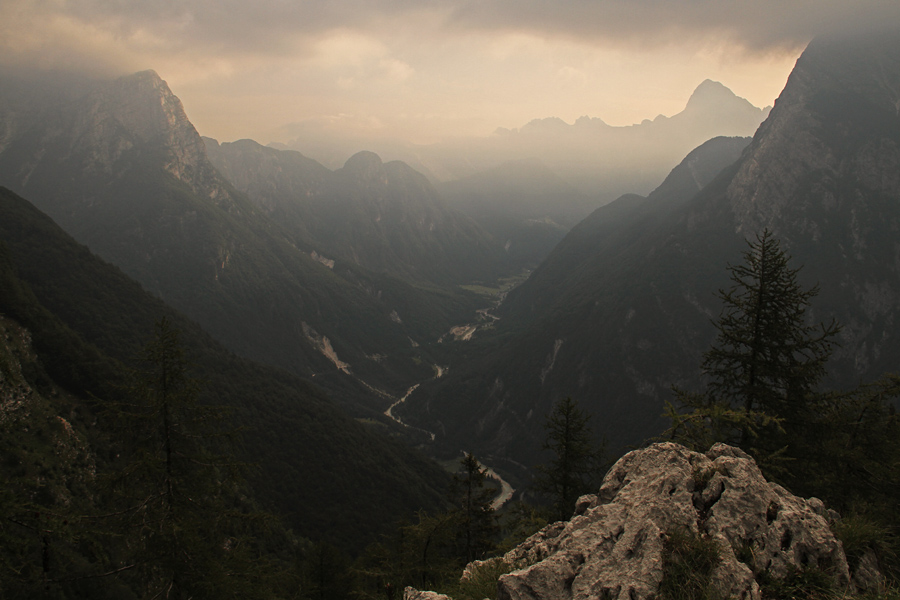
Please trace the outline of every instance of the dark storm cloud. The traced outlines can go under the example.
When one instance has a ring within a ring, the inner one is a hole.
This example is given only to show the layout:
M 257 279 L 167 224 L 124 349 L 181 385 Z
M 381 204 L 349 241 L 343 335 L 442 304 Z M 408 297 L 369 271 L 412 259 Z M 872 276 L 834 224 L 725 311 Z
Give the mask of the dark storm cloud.
M 561 4 L 542 0 L 465 0 L 453 12 L 452 21 L 460 28 L 523 30 L 540 35 L 565 36 L 587 41 L 627 42 L 648 46 L 676 43 L 681 44 L 715 38 L 739 44 L 752 51 L 803 45 L 815 36 L 841 31 L 858 31 L 900 24 L 900 2 L 893 0 L 757 0 L 750 2 L 718 0 L 569 0 Z
M 38 0 L 29 3 L 35 12 L 70 17 L 127 38 L 146 31 L 177 46 L 212 47 L 228 53 L 258 52 L 263 53 L 280 53 L 288 49 L 294 50 L 298 40 L 306 36 L 313 37 L 338 28 L 366 28 L 422 9 L 423 3 L 409 0 L 374 1 L 354 0 L 257 0 L 250 2 L 242 0 L 71 0 L 65 2 Z
M 422 139 L 432 139 L 429 128 L 456 135 L 460 127 L 490 132 L 499 124 L 512 128 L 533 118 L 551 114 L 571 119 L 596 110 L 612 122 L 628 124 L 649 116 L 678 112 L 693 87 L 707 77 L 722 80 L 760 107 L 772 102 L 803 45 L 820 33 L 900 24 L 900 0 L 399 0 L 32 0 L 0 0 L 0 68 L 47 73 L 65 72 L 104 77 L 151 68 L 157 70 L 195 111 L 207 132 L 229 139 L 268 131 L 299 118 L 320 117 L 342 123 L 376 123 L 370 128 L 404 128 Z
M 649 47 L 656 45 L 703 43 L 712 40 L 738 44 L 751 51 L 800 46 L 816 35 L 837 29 L 862 28 L 869 24 L 900 23 L 900 2 L 893 0 L 758 0 L 743 2 L 728 0 L 567 0 L 559 3 L 546 0 L 303 0 L 67 0 L 18 0 L 16 7 L 3 15 L 12 28 L 16 19 L 29 14 L 33 23 L 54 18 L 68 19 L 121 40 L 146 44 L 158 52 L 180 53 L 187 50 L 231 56 L 248 54 L 267 55 L 301 55 L 319 38 L 336 29 L 351 29 L 382 37 L 398 33 L 411 36 L 455 35 L 468 32 L 519 31 L 550 38 L 570 38 L 581 42 Z

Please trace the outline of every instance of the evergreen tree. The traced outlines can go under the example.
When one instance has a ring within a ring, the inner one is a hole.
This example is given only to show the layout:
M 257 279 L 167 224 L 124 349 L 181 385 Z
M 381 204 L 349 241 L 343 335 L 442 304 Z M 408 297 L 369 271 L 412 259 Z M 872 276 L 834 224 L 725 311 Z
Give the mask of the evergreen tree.
M 703 368 L 710 382 L 701 394 L 676 389 L 678 406 L 668 402 L 666 411 L 672 422 L 669 437 L 703 451 L 716 441 L 737 444 L 755 456 L 767 478 L 774 478 L 799 495 L 819 497 L 842 513 L 844 519 L 835 525 L 852 563 L 873 549 L 883 571 L 900 580 L 900 539 L 895 532 L 900 510 L 900 418 L 895 411 L 900 393 L 900 379 L 895 374 L 848 392 L 819 390 L 839 327 L 835 324 L 808 325 L 806 311 L 818 288 L 803 289 L 796 280 L 799 270 L 788 267 L 789 259 L 766 230 L 750 246 L 743 265 L 730 268 L 733 287 L 719 294 L 725 305 L 716 326 L 719 334 L 712 348 L 704 355 Z
M 545 427 L 547 434 L 543 449 L 552 452 L 552 457 L 549 463 L 537 466 L 538 474 L 535 488 L 552 500 L 555 519 L 567 519 L 571 514 L 578 497 L 596 489 L 603 464 L 603 447 L 597 448 L 594 443 L 594 436 L 589 423 L 590 416 L 584 413 L 573 398 L 567 397 L 556 403 L 546 420 Z
M 422 511 L 418 512 L 414 522 L 401 524 L 393 535 L 385 538 L 382 542 L 371 544 L 357 561 L 355 568 L 356 580 L 355 596 L 362 598 L 397 600 L 402 597 L 405 587 L 410 586 L 425 590 L 445 589 L 459 578 L 459 574 L 464 565 L 460 549 L 460 512 L 457 508 L 433 514 Z
M 484 558 L 493 548 L 498 529 L 492 505 L 493 491 L 484 485 L 487 477 L 487 471 L 470 452 L 459 462 L 462 468 L 459 474 L 454 476 L 456 492 L 458 525 L 462 550 L 461 554 L 465 559 L 465 563 Z
M 119 549 L 125 573 L 138 580 L 132 584 L 148 597 L 174 598 L 241 597 L 263 591 L 260 573 L 251 565 L 257 557 L 254 546 L 243 535 L 252 520 L 237 499 L 240 467 L 234 457 L 232 445 L 235 431 L 222 428 L 226 415 L 224 409 L 199 403 L 199 384 L 189 376 L 189 367 L 175 329 L 164 319 L 157 324 L 156 337 L 143 349 L 144 368 L 136 372 L 128 401 L 116 404 L 113 411 L 124 435 L 120 469 L 113 481 L 113 500 L 117 505 L 118 529 L 123 533 Z
M 764 230 L 744 253 L 744 264 L 729 267 L 732 286 L 718 294 L 724 305 L 715 326 L 718 333 L 714 344 L 704 355 L 702 369 L 708 380 L 706 393 L 692 394 L 676 389 L 680 405 L 694 410 L 685 414 L 670 406 L 667 413 L 673 420 L 672 435 L 684 441 L 704 445 L 711 441 L 727 441 L 756 452 L 759 458 L 774 455 L 809 422 L 822 398 L 817 387 L 825 373 L 825 365 L 833 349 L 839 328 L 835 323 L 811 325 L 806 322 L 810 301 L 818 292 L 818 286 L 804 289 L 797 280 L 799 270 L 789 267 L 789 259 L 770 232 Z
M 403 537 L 416 554 L 412 557 L 413 571 L 417 573 L 416 584 L 422 589 L 433 589 L 448 579 L 458 575 L 458 559 L 448 551 L 451 544 L 454 527 L 457 523 L 453 512 L 441 512 L 431 516 L 422 511 L 417 514 L 417 523 L 404 528 Z
M 349 560 L 345 554 L 335 546 L 327 542 L 319 542 L 312 547 L 305 558 L 303 573 L 303 597 L 309 600 L 342 600 L 348 597 L 352 583 L 349 577 Z

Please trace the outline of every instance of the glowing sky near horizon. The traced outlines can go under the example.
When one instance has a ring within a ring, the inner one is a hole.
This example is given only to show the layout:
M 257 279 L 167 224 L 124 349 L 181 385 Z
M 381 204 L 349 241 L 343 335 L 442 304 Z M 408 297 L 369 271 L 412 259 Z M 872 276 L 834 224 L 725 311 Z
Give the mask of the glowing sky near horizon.
M 0 0 L 0 65 L 46 70 L 57 69 L 83 71 L 93 75 L 115 75 L 153 68 L 183 101 L 188 114 L 201 133 L 225 141 L 249 137 L 265 143 L 289 136 L 289 123 L 314 124 L 317 128 L 364 137 L 396 137 L 424 143 L 448 136 L 487 135 L 497 127 L 516 128 L 535 118 L 555 116 L 569 122 L 585 114 L 619 126 L 681 111 L 695 86 L 707 78 L 721 82 L 759 107 L 770 105 L 779 94 L 796 59 L 813 36 L 829 32 L 895 23 L 900 27 L 900 3 L 893 0 L 758 0 L 748 4 L 721 0 L 572 0 L 552 3 L 546 0 L 255 0 Z

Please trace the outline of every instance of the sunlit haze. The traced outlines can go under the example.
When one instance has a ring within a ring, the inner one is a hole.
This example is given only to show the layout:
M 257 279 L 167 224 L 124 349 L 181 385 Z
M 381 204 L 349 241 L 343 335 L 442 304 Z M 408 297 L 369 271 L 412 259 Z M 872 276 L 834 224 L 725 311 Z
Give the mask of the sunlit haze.
M 179 97 L 200 133 L 224 141 L 248 137 L 264 143 L 290 139 L 293 125 L 366 137 L 389 137 L 425 143 L 449 136 L 488 135 L 497 127 L 516 128 L 535 118 L 558 117 L 570 123 L 584 114 L 616 126 L 681 111 L 694 88 L 705 79 L 717 80 L 758 107 L 772 105 L 802 49 L 813 36 L 841 28 L 865 26 L 867 22 L 900 22 L 900 3 L 840 0 L 727 4 L 711 1 L 577 1 L 550 5 L 540 0 L 450 1 L 437 4 L 395 0 L 322 2 L 317 0 L 240 2 L 235 1 L 131 2 L 18 0 L 0 3 L 0 64 L 41 69 L 79 70 L 94 75 L 114 75 L 154 68 Z

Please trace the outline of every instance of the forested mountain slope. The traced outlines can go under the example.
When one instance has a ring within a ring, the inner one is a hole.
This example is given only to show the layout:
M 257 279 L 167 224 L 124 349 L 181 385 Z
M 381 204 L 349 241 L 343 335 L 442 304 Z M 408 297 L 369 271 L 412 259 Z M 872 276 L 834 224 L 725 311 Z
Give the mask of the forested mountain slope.
M 690 187 L 673 186 L 675 174 L 647 199 L 627 196 L 593 214 L 570 233 L 526 284 L 512 292 L 501 309 L 496 339 L 483 342 L 487 349 L 432 392 L 426 391 L 408 407 L 424 422 L 438 423 L 451 438 L 471 432 L 472 446 L 524 459 L 534 456 L 544 417 L 553 401 L 569 394 L 591 409 L 598 427 L 616 447 L 636 443 L 663 430 L 662 403 L 671 397 L 672 384 L 694 389 L 699 383 L 700 356 L 713 338 L 711 321 L 722 309 L 713 293 L 728 285 L 726 265 L 740 262 L 747 241 L 767 227 L 802 269 L 800 283 L 822 287 L 812 306 L 812 319 L 842 322 L 841 345 L 830 365 L 831 385 L 850 387 L 900 365 L 900 339 L 895 328 L 900 308 L 900 203 L 900 35 L 892 33 L 861 38 L 816 39 L 800 58 L 772 112 L 740 159 L 695 195 Z
M 250 461 L 252 482 L 258 501 L 279 514 L 297 533 L 351 548 L 375 539 L 397 519 L 424 507 L 441 507 L 448 480 L 441 468 L 405 446 L 347 417 L 317 388 L 289 373 L 242 359 L 223 348 L 193 322 L 149 294 L 115 267 L 94 256 L 25 200 L 0 187 L 0 312 L 30 330 L 36 355 L 55 382 L 93 407 L 120 394 L 125 377 L 124 365 L 130 365 L 153 334 L 155 323 L 165 316 L 179 331 L 188 357 L 194 366 L 192 375 L 203 383 L 202 401 L 232 407 L 234 423 L 246 426 L 243 459 Z M 103 422 L 81 424 L 104 428 Z

